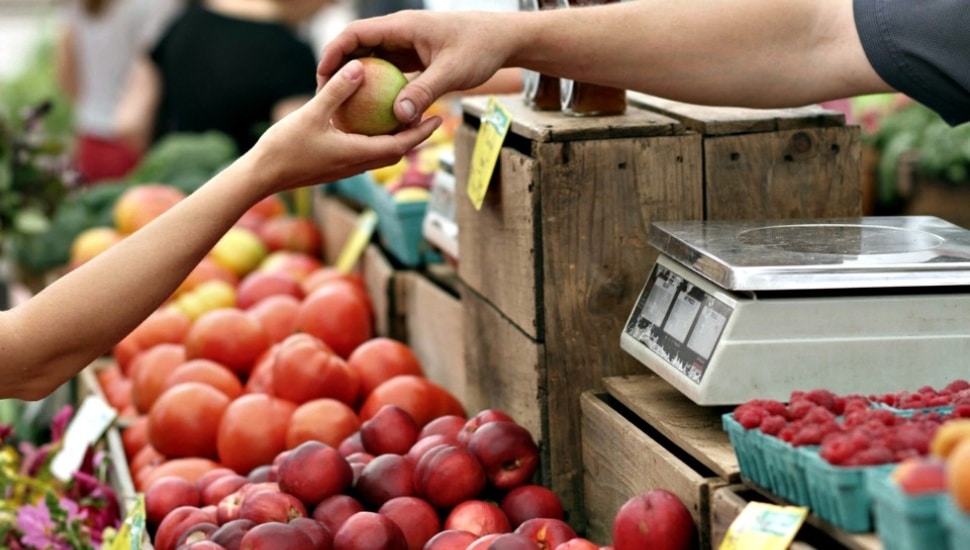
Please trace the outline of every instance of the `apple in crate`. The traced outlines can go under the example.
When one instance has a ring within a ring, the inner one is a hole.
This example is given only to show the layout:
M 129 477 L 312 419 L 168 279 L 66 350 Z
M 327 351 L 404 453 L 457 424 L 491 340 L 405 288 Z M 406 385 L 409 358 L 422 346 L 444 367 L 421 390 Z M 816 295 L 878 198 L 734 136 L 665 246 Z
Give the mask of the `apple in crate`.
M 467 447 L 481 462 L 486 472 L 486 476 L 490 484 L 497 489 L 506 490 L 528 483 L 537 469 L 539 461 L 539 449 L 530 432 L 523 426 L 512 421 L 499 420 L 485 423 L 475 430 L 468 440 Z
M 614 518 L 612 529 L 613 546 L 614 550 L 640 550 L 647 548 L 654 550 L 689 550 L 697 547 L 697 531 L 690 512 L 679 498 L 669 491 L 662 489 L 655 489 L 629 499 L 620 508 Z

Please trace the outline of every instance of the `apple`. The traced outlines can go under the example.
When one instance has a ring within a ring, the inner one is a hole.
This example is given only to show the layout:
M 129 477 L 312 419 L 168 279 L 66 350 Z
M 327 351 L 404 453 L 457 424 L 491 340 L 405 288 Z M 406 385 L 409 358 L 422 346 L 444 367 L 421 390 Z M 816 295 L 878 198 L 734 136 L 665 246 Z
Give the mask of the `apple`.
M 330 530 L 321 522 L 312 518 L 306 517 L 292 519 L 289 524 L 298 528 L 311 539 L 312 547 L 316 550 L 328 550 L 332 548 L 333 540 L 333 536 Z
M 358 89 L 342 104 L 338 106 L 332 114 L 331 121 L 336 128 L 344 132 L 371 136 L 394 133 L 403 125 L 397 119 L 393 110 L 393 104 L 398 94 L 408 82 L 404 74 L 390 62 L 376 57 L 365 57 L 358 59 L 363 68 L 363 81 Z
M 112 205 L 112 217 L 115 229 L 122 234 L 129 234 L 139 229 L 160 215 L 179 202 L 185 197 L 185 193 L 173 186 L 156 182 L 129 186 Z
M 905 459 L 893 468 L 891 478 L 897 485 L 902 492 L 913 495 L 931 493 L 939 493 L 947 490 L 945 461 L 936 457 L 915 457 Z
M 287 523 L 272 521 L 265 523 L 257 524 L 247 531 L 241 542 L 241 550 L 314 550 L 313 541 L 298 526 Z
M 447 530 L 456 529 L 471 532 L 479 537 L 490 534 L 511 532 L 511 528 L 507 518 L 498 506 L 488 501 L 473 499 L 462 502 L 453 507 L 446 517 L 442 527 Z
M 269 464 L 263 464 L 265 465 L 258 466 L 252 469 L 246 476 L 249 481 L 253 483 L 276 481 L 277 471 L 275 467 Z
M 565 520 L 564 508 L 561 500 L 555 492 L 548 488 L 535 484 L 525 484 L 514 488 L 503 496 L 500 502 L 500 506 L 507 516 L 513 528 L 517 527 L 525 521 L 534 518 L 551 518 Z
M 457 435 L 458 440 L 463 444 L 467 444 L 472 434 L 484 424 L 495 421 L 503 421 L 514 422 L 514 419 L 507 413 L 498 409 L 483 409 L 471 417 L 466 420 L 462 428 Z
M 247 310 L 270 296 L 281 295 L 287 295 L 302 301 L 304 296 L 302 286 L 296 279 L 286 274 L 266 271 L 254 271 L 244 276 L 236 288 L 236 304 L 239 309 Z
M 361 511 L 348 518 L 334 535 L 333 550 L 407 550 L 408 546 L 404 534 L 394 521 L 388 517 L 375 512 Z
M 479 537 L 473 533 L 466 531 L 454 529 L 440 531 L 428 540 L 423 550 L 466 550 L 468 546 L 476 541 Z
M 414 469 L 414 485 L 415 493 L 425 499 L 433 505 L 440 508 L 449 508 L 479 495 L 486 486 L 486 474 L 482 465 L 472 452 L 462 446 L 445 444 L 429 450 L 421 457 Z
M 493 533 L 491 534 L 485 535 L 478 538 L 469 545 L 465 550 L 492 550 L 491 544 L 504 533 Z
M 227 550 L 239 550 L 242 539 L 246 532 L 257 524 L 249 519 L 236 519 L 223 524 L 209 536 L 209 540 L 219 544 Z
M 218 264 L 230 270 L 238 277 L 243 277 L 250 272 L 256 269 L 266 257 L 269 252 L 264 243 L 254 231 L 238 226 L 234 226 L 227 231 L 216 243 L 209 252 L 209 256 Z
M 342 455 L 346 457 L 357 452 L 365 452 L 361 439 L 361 434 L 358 430 L 346 437 L 338 446 L 338 450 Z
M 578 536 L 571 526 L 563 520 L 551 518 L 532 518 L 524 522 L 514 529 L 514 533 L 526 536 L 540 548 L 551 549 Z
M 159 478 L 146 490 L 144 495 L 146 519 L 149 525 L 157 526 L 168 513 L 181 506 L 200 506 L 201 500 L 197 485 L 182 477 L 173 475 Z
M 353 471 L 347 459 L 331 446 L 318 441 L 307 441 L 290 450 L 278 466 L 278 481 L 281 491 L 294 495 L 310 509 L 327 497 L 340 493 L 349 488 L 353 480 Z
M 580 537 L 576 537 L 560 544 L 551 550 L 601 550 L 600 546 L 587 539 Z
M 377 512 L 388 517 L 396 523 L 403 533 L 407 542 L 408 550 L 423 550 L 424 546 L 434 535 L 440 531 L 441 523 L 438 513 L 432 505 L 425 500 L 414 496 L 402 496 L 390 499 L 380 506 Z
M 175 548 L 180 549 L 186 545 L 197 542 L 210 539 L 211 534 L 218 530 L 219 526 L 213 523 L 206 522 L 195 524 L 182 533 L 177 540 Z
M 438 417 L 432 420 L 423 426 L 418 435 L 419 441 L 424 438 L 435 434 L 453 437 L 457 440 L 458 433 L 464 428 L 468 421 L 468 419 L 458 415 L 449 414 Z
M 372 417 L 361 423 L 360 430 L 361 441 L 366 451 L 374 455 L 392 453 L 401 455 L 405 454 L 417 440 L 420 429 L 411 414 L 401 407 L 391 404 L 385 404 Z
M 543 549 L 549 547 L 543 546 L 536 546 L 536 542 L 527 536 L 516 533 L 502 533 L 491 540 L 486 548 L 489 550 L 535 550 L 536 548 Z
M 355 498 L 346 494 L 337 494 L 323 500 L 315 506 L 310 517 L 319 521 L 328 528 L 331 533 L 335 534 L 343 523 L 350 517 L 356 513 L 365 510 L 363 504 Z
M 506 490 L 528 483 L 538 468 L 539 458 L 539 449 L 528 429 L 512 421 L 497 420 L 483 424 L 474 431 L 468 440 L 467 447 L 482 463 L 489 483 L 497 489 Z
M 245 497 L 239 507 L 239 517 L 243 519 L 250 519 L 258 524 L 270 522 L 287 522 L 298 517 L 306 517 L 307 513 L 305 507 L 299 499 L 292 495 L 281 491 L 265 490 L 256 492 Z
M 697 544 L 697 530 L 690 512 L 678 497 L 666 489 L 655 489 L 631 498 L 622 505 L 615 515 L 612 528 L 613 546 L 615 550 L 638 550 L 644 548 L 663 550 L 686 550 L 695 548 Z
M 453 435 L 437 434 L 431 434 L 431 435 L 421 438 L 404 454 L 412 463 L 417 464 L 426 452 L 435 447 L 441 445 L 450 445 L 461 446 Z
M 201 508 L 194 506 L 181 506 L 171 511 L 162 520 L 155 531 L 153 539 L 153 547 L 157 550 L 175 550 L 180 536 L 187 530 L 196 524 L 207 523 L 218 523 L 214 509 L 210 507 Z
M 300 252 L 284 250 L 277 250 L 268 254 L 261 263 L 257 270 L 285 274 L 300 282 L 305 295 L 309 294 L 308 289 L 302 285 L 311 274 L 323 268 L 322 261 L 316 256 Z
M 372 508 L 378 508 L 387 501 L 395 497 L 413 495 L 415 486 L 414 479 L 415 467 L 405 456 L 390 453 L 377 456 L 365 465 L 355 485 L 356 492 L 362 502 Z
M 189 543 L 179 548 L 179 550 L 228 550 L 223 546 L 208 539 L 204 539 Z

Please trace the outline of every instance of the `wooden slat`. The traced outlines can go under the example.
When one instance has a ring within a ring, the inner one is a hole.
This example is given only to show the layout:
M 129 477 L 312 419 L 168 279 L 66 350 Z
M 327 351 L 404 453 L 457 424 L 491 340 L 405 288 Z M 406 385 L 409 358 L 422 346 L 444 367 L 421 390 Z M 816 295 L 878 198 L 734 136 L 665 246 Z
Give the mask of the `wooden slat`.
M 426 377 L 446 388 L 462 402 L 466 402 L 466 378 L 463 339 L 463 314 L 460 298 L 451 294 L 420 273 L 411 272 L 407 278 L 407 289 L 404 295 L 403 308 L 407 313 L 406 341 L 420 360 Z
M 603 379 L 607 392 L 637 415 L 696 459 L 725 479 L 734 482 L 740 480 L 740 470 L 736 456 L 727 434 L 722 428 L 721 415 L 726 409 L 718 407 L 702 407 L 695 404 L 660 377 L 651 374 L 609 377 Z
M 397 301 L 395 278 L 403 272 L 395 270 L 393 266 L 379 246 L 370 243 L 365 250 L 360 265 L 360 272 L 364 282 L 365 288 L 370 299 L 374 317 L 374 326 L 375 334 L 379 336 L 396 337 L 399 332 L 398 328 L 394 325 L 396 312 L 400 306 Z

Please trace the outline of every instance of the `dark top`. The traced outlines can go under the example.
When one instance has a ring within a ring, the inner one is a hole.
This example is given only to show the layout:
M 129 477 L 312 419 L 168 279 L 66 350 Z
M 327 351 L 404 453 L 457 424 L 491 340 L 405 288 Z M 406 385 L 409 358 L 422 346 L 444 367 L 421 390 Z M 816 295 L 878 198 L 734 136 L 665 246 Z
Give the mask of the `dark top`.
M 173 132 L 201 132 L 209 130 L 218 130 L 232 136 L 242 153 L 250 148 L 269 124 L 272 108 L 279 100 L 302 95 L 313 95 L 316 88 L 316 57 L 311 46 L 282 24 L 232 18 L 211 12 L 199 5 L 190 5 L 171 25 L 151 53 L 151 57 L 160 71 L 163 81 L 161 102 L 156 121 L 156 139 Z
M 867 58 L 881 78 L 900 92 L 936 111 L 953 126 L 970 120 L 970 5 L 964 0 L 854 0 L 854 13 L 857 27 Z

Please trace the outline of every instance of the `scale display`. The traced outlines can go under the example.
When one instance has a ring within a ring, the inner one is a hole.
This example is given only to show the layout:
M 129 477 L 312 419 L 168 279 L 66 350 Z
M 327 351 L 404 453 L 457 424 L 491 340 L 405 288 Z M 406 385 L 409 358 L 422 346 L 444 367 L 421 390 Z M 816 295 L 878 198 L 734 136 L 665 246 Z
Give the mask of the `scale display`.
M 733 308 L 664 266 L 657 263 L 626 326 L 626 333 L 682 372 L 689 379 L 695 383 L 701 382 L 716 345 L 731 315 Z
M 925 385 L 942 386 L 970 373 L 970 231 L 931 216 L 898 216 L 789 221 L 686 221 L 653 223 L 648 241 L 660 252 L 620 336 L 620 347 L 700 405 L 733 405 L 757 398 L 787 400 L 793 390 L 824 388 L 840 393 L 881 393 Z

